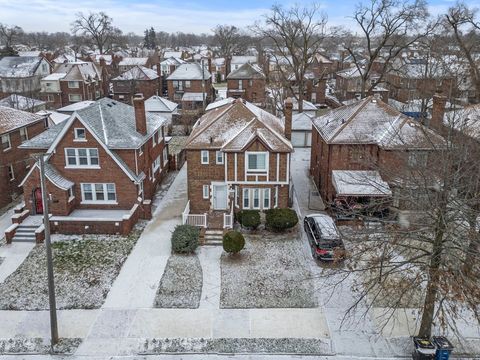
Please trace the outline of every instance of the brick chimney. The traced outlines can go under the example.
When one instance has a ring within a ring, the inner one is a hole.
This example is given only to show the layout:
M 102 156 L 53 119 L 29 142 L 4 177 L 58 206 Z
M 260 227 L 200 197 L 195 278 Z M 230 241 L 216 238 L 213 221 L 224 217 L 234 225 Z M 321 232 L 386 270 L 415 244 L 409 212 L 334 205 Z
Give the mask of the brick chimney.
M 447 100 L 446 96 L 442 95 L 442 92 L 437 90 L 433 97 L 432 114 L 429 127 L 442 133 L 443 127 L 444 129 L 443 120 L 445 112 L 445 108 Z
M 133 101 L 134 105 L 135 118 L 136 130 L 139 133 L 146 136 L 147 132 L 146 113 L 145 108 L 145 101 L 142 93 L 139 94 L 135 94 Z
M 231 56 L 226 56 L 225 59 L 225 79 L 228 76 L 231 71 Z
M 208 65 L 208 71 L 212 73 L 213 72 L 212 65 L 212 61 L 211 57 L 208 57 L 207 61 Z
M 326 84 L 326 80 L 322 78 L 318 80 L 318 83 L 315 90 L 316 90 L 316 103 L 321 104 L 325 104 L 325 100 Z
M 156 69 L 158 77 L 158 90 L 157 92 L 159 96 L 163 96 L 163 81 L 161 69 L 161 65 L 159 61 L 156 65 Z
M 290 97 L 285 100 L 284 108 L 285 124 L 284 123 L 285 129 L 285 137 L 289 140 L 291 140 L 292 130 L 292 119 L 293 103 L 291 98 Z

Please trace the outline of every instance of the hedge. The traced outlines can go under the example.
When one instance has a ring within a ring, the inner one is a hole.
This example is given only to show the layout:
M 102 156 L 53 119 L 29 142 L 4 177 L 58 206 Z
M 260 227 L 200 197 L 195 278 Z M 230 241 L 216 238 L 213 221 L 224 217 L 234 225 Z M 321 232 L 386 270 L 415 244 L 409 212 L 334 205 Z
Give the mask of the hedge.
M 243 211 L 239 211 L 236 215 L 237 217 L 237 221 L 244 227 L 250 229 L 255 229 L 261 224 L 260 213 L 258 210 L 241 210 Z
M 176 253 L 193 253 L 199 245 L 199 237 L 200 231 L 197 227 L 190 225 L 177 225 L 171 237 L 172 251 Z
M 295 211 L 291 209 L 287 208 L 278 208 L 274 209 L 270 209 L 266 211 L 266 227 L 274 231 L 283 231 L 290 228 L 294 227 L 298 222 L 298 217 Z

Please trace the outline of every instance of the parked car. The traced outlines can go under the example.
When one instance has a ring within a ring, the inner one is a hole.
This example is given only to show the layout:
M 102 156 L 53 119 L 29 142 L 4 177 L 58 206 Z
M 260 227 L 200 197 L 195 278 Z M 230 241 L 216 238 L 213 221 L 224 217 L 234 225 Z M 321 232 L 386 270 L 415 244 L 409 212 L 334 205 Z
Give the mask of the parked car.
M 325 214 L 312 214 L 306 216 L 304 219 L 304 228 L 308 238 L 311 248 L 313 257 L 320 260 L 329 261 L 334 261 L 343 260 L 345 257 L 345 248 L 339 232 L 332 217 Z

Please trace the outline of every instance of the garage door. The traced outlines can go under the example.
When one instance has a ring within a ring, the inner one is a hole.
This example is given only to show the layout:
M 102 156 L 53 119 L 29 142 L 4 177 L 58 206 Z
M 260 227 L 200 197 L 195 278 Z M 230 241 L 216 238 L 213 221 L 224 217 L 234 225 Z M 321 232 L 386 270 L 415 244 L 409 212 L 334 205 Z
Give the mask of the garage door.
M 292 138 L 291 142 L 294 147 L 310 147 L 311 145 L 311 132 L 305 132 L 295 131 L 297 132 L 292 132 Z

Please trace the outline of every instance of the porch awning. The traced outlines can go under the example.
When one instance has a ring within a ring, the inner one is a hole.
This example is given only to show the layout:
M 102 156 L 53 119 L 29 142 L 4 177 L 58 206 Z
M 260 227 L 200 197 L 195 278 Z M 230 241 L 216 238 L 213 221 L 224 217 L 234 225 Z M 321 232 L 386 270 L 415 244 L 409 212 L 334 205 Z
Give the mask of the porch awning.
M 338 196 L 376 197 L 382 197 L 391 196 L 392 192 L 389 186 L 381 177 L 378 171 L 362 171 L 340 170 L 333 170 L 332 173 L 333 184 Z
M 45 175 L 47 178 L 49 180 L 55 185 L 61 189 L 66 190 L 70 188 L 75 184 L 69 180 L 65 178 L 56 171 L 53 166 L 47 163 L 46 165 L 45 163 Z
M 182 101 L 203 102 L 203 93 L 197 93 L 189 92 L 185 92 L 182 97 Z M 207 97 L 205 93 L 205 98 Z

